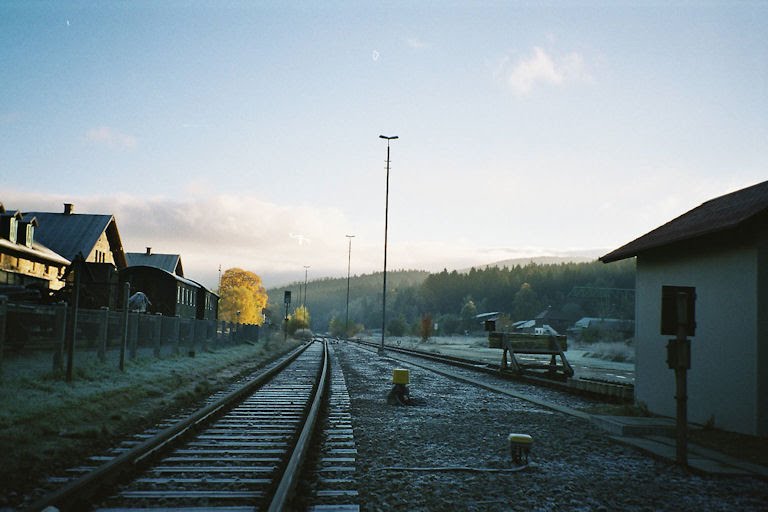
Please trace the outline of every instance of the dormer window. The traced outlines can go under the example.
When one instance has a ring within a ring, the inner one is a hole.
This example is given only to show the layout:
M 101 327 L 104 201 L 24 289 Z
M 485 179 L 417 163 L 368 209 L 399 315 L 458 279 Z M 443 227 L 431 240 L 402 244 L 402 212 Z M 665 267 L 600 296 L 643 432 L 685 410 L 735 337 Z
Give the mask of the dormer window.
M 17 233 L 17 237 L 16 242 L 30 248 L 32 247 L 35 227 L 38 225 L 36 218 L 31 218 L 31 219 L 18 222 Z
M 5 214 L 0 217 L 1 222 L 0 225 L 0 236 L 8 240 L 12 243 L 16 243 L 17 239 L 18 219 L 16 215 L 9 214 Z
M 33 223 L 28 223 L 26 226 L 26 235 L 25 244 L 26 246 L 31 248 L 33 240 L 35 227 Z

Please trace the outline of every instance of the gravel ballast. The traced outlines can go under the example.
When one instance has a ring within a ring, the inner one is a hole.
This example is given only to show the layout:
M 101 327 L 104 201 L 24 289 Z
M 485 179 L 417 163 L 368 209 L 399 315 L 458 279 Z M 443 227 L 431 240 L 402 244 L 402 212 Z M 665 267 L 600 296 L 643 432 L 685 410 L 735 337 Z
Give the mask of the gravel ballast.
M 697 476 L 614 443 L 588 421 L 452 380 L 345 342 L 336 351 L 348 384 L 352 409 L 354 433 L 358 449 L 358 472 L 361 510 L 381 511 L 400 510 L 479 510 L 573 511 L 628 510 L 632 511 L 679 510 L 702 511 L 763 510 L 768 500 L 768 483 L 754 478 Z M 391 388 L 392 369 L 401 367 L 410 369 L 410 391 L 417 404 L 409 406 L 387 405 L 386 397 Z M 529 466 L 521 469 L 512 462 L 506 437 L 512 432 L 530 434 L 534 440 Z

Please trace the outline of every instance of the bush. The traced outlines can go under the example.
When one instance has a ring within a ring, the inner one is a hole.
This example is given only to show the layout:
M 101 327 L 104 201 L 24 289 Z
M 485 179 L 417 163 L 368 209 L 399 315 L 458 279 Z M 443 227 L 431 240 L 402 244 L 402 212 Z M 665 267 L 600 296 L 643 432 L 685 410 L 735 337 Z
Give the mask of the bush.
M 461 319 L 458 315 L 450 314 L 446 314 L 441 317 L 438 321 L 440 332 L 446 335 L 451 335 L 460 332 L 461 323 Z
M 589 346 L 589 350 L 584 356 L 599 359 L 617 362 L 635 362 L 635 353 L 634 348 L 624 343 L 618 342 L 613 343 L 607 342 L 597 342 Z
M 293 338 L 302 340 L 307 341 L 311 340 L 314 336 L 312 331 L 309 329 L 298 329 L 293 333 Z

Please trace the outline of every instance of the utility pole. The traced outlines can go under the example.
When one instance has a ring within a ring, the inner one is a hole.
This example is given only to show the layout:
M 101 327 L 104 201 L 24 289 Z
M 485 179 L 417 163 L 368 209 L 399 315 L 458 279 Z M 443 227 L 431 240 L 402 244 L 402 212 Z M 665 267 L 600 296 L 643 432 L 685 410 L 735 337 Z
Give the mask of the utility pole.
M 384 352 L 386 325 L 386 305 L 387 271 L 387 242 L 388 220 L 388 198 L 390 162 L 390 141 L 398 139 L 398 136 L 388 136 L 380 135 L 380 138 L 387 140 L 386 180 L 385 205 L 385 221 L 384 254 L 383 283 L 382 310 L 382 328 L 381 345 L 379 349 L 379 354 L 383 354 Z
M 310 268 L 311 267 L 306 265 L 304 266 L 305 272 L 304 295 L 304 297 L 302 301 L 302 306 L 306 307 L 307 289 L 307 278 L 308 268 Z
M 349 336 L 349 308 L 350 286 L 350 280 L 351 258 L 351 245 L 352 239 L 356 235 L 344 235 L 349 239 L 348 260 L 348 270 L 347 285 L 346 308 L 345 336 Z

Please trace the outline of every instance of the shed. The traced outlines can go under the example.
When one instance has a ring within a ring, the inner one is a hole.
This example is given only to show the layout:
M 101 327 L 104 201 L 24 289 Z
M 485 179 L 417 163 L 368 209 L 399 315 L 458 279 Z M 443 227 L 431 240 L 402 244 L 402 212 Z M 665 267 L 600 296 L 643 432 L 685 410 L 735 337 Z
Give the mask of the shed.
M 678 286 L 695 287 L 696 329 L 692 338 L 691 367 L 688 373 L 688 413 L 690 421 L 701 424 L 708 423 L 723 429 L 754 435 L 768 435 L 768 181 L 710 200 L 599 259 L 605 263 L 637 257 L 636 290 L 636 371 L 635 398 L 646 405 L 651 412 L 671 416 L 675 414 L 675 395 L 674 373 L 666 364 L 666 336 L 660 335 L 662 286 Z

